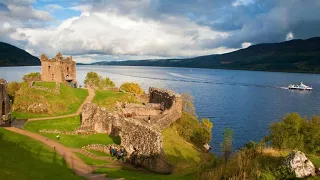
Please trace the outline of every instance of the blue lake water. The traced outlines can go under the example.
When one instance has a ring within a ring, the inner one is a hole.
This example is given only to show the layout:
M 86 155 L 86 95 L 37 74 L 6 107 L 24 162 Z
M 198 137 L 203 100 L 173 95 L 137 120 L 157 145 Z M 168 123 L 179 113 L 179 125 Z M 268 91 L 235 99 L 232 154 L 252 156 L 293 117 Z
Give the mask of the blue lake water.
M 173 90 L 179 93 L 187 92 L 191 94 L 194 98 L 197 114 L 199 118 L 204 117 L 210 118 L 214 125 L 211 144 L 215 153 L 220 152 L 220 144 L 223 139 L 223 128 L 230 128 L 234 130 L 234 148 L 237 149 L 250 140 L 259 140 L 267 134 L 267 129 L 271 123 L 278 120 L 288 112 L 297 112 L 304 116 L 320 115 L 320 75 L 316 74 L 283 73 L 275 72 L 266 72 L 227 70 L 198 69 L 180 68 L 140 67 L 106 66 L 77 66 L 77 81 L 82 84 L 87 72 L 94 71 L 105 77 L 110 77 L 118 86 L 124 82 L 139 82 L 146 91 L 149 86 L 154 86 Z M 20 81 L 23 75 L 30 72 L 40 71 L 40 67 L 0 67 L 0 77 L 12 81 Z M 281 88 L 292 83 L 299 84 L 301 81 L 315 89 L 311 92 L 294 91 Z

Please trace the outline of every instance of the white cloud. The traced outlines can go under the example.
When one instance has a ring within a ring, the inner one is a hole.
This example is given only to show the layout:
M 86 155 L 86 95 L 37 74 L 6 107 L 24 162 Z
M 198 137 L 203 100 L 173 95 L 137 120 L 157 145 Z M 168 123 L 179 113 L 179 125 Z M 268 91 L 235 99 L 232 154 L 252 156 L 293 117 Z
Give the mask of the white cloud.
M 222 47 L 207 49 L 202 48 L 205 40 L 213 40 L 216 38 L 225 38 L 230 35 L 227 33 L 215 31 L 205 26 L 201 26 L 182 17 L 172 17 L 168 16 L 164 21 L 160 21 L 140 18 L 137 16 L 128 16 L 112 11 L 104 12 L 90 12 L 90 14 L 84 13 L 80 16 L 71 18 L 64 21 L 57 27 L 45 28 L 18 28 L 16 34 L 25 34 L 25 37 L 13 36 L 16 40 L 24 40 L 29 42 L 25 48 L 36 50 L 33 54 L 38 56 L 43 53 L 53 56 L 58 52 L 65 54 L 81 55 L 96 54 L 109 55 L 114 57 L 119 56 L 133 56 L 145 59 L 149 59 L 149 57 L 190 57 L 211 54 L 218 54 L 228 52 L 235 50 Z M 94 59 L 97 57 L 81 58 L 81 62 L 87 60 Z
M 3 23 L 3 28 L 5 29 L 9 29 L 11 27 L 10 23 L 6 22 Z
M 290 41 L 290 40 L 294 39 L 294 34 L 291 32 L 289 32 L 286 36 L 286 41 Z
M 232 6 L 236 7 L 242 5 L 247 5 L 255 2 L 252 0 L 235 0 L 232 4 Z
M 242 48 L 247 48 L 253 44 L 249 42 L 245 42 L 243 43 L 242 44 Z

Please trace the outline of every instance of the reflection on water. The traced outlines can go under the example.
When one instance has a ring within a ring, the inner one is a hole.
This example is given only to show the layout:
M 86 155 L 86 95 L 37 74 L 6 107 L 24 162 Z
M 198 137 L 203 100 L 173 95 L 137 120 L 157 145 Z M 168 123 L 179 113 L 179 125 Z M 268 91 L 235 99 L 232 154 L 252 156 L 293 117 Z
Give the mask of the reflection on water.
M 209 117 L 214 124 L 213 136 L 211 144 L 215 152 L 219 152 L 222 139 L 223 128 L 229 128 L 234 129 L 234 142 L 235 148 L 239 147 L 250 140 L 258 140 L 267 133 L 267 128 L 271 122 L 278 120 L 282 116 L 289 112 L 297 112 L 304 116 L 320 115 L 320 90 L 320 75 L 312 74 L 282 73 L 243 71 L 199 69 L 177 68 L 141 67 L 98 66 L 77 66 L 77 78 L 80 85 L 82 85 L 87 72 L 94 71 L 105 77 L 110 77 L 118 86 L 125 82 L 139 82 L 146 91 L 150 85 L 152 86 L 171 89 L 179 93 L 187 92 L 193 95 L 197 112 L 200 117 Z M 40 72 L 40 67 L 10 67 L 0 68 L 0 77 L 4 78 L 10 81 L 19 81 L 24 74 L 37 71 Z M 284 88 L 290 84 L 297 84 L 302 82 L 313 87 L 314 91 L 296 91 L 288 90 Z

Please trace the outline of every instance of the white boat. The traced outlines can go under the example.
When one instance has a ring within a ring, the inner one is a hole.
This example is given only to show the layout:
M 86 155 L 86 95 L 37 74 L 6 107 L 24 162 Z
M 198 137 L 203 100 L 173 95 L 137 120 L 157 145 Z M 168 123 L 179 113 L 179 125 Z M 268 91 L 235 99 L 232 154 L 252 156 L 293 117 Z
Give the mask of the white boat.
M 288 87 L 288 89 L 299 90 L 309 90 L 309 91 L 313 89 L 311 86 L 308 86 L 306 85 L 301 82 L 300 85 L 299 85 L 290 84 Z

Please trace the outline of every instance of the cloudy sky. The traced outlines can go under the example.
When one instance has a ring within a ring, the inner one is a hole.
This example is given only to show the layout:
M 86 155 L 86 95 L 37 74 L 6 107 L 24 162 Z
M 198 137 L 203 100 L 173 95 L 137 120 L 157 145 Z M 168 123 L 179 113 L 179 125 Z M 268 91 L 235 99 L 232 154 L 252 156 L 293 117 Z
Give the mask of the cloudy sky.
M 105 60 L 153 59 L 164 58 L 178 58 L 191 57 L 210 54 L 218 54 L 228 52 L 247 47 L 253 44 L 284 41 L 294 39 L 304 39 L 320 35 L 320 0 L 90 0 L 0 0 L 0 41 L 6 42 L 19 47 L 38 57 L 43 53 L 51 57 L 60 52 L 65 55 L 71 55 L 79 62 L 91 62 Z

